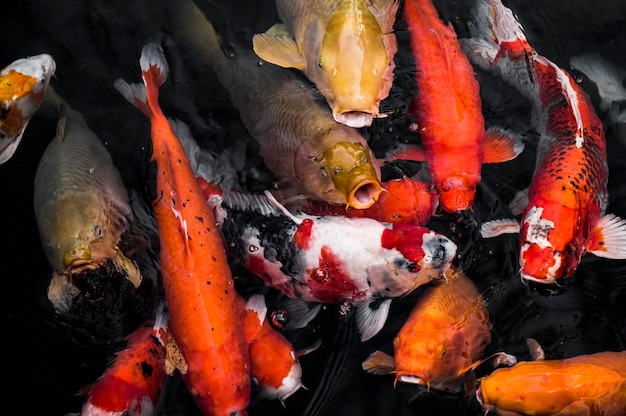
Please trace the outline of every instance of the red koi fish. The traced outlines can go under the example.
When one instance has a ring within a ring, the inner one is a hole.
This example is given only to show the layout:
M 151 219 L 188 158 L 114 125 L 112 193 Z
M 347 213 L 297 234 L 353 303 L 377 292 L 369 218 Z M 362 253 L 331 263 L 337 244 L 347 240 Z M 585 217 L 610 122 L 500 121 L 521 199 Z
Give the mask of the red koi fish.
M 585 253 L 612 259 L 626 259 L 626 221 L 611 214 L 606 214 L 608 172 L 605 137 L 602 122 L 597 116 L 589 98 L 567 72 L 536 52 L 528 42 L 521 26 L 514 17 L 512 12 L 498 0 L 482 0 L 476 9 L 477 24 L 472 39 L 464 42 L 467 51 L 477 65 L 502 77 L 532 101 L 536 128 L 540 135 L 535 172 L 528 191 L 528 204 L 522 214 L 521 228 L 515 221 L 498 220 L 483 225 L 483 236 L 490 237 L 506 232 L 520 232 L 520 252 L 519 259 L 522 279 L 548 284 L 573 275 Z
M 332 205 L 321 201 L 307 200 L 300 210 L 310 215 L 343 215 L 347 217 L 365 217 L 375 219 L 381 222 L 410 224 L 423 226 L 427 224 L 438 206 L 436 195 L 430 189 L 429 185 L 417 179 L 405 177 L 391 180 L 381 183 L 386 192 L 382 192 L 377 202 L 369 208 L 363 209 Z
M 152 328 L 141 326 L 128 337 L 128 347 L 118 353 L 114 362 L 98 380 L 91 390 L 82 408 L 80 415 L 85 416 L 100 416 L 125 415 L 148 416 L 153 414 L 160 395 L 162 385 L 165 379 L 165 364 L 167 340 L 167 327 L 168 316 L 163 304 L 157 310 Z
M 182 376 L 199 409 L 206 415 L 244 415 L 250 398 L 250 367 L 247 344 L 239 317 L 241 312 L 226 255 L 213 213 L 206 203 L 197 184 L 184 149 L 158 104 L 158 89 L 167 76 L 168 67 L 160 45 L 148 44 L 143 48 L 140 61 L 145 88 L 138 84 L 131 86 L 119 79 L 115 85 L 125 98 L 141 110 L 150 118 L 152 125 L 153 160 L 158 163 L 157 198 L 153 203 L 161 242 L 160 257 L 165 293 L 170 315 L 169 329 L 188 365 L 188 371 Z
M 440 390 L 453 391 L 460 391 L 463 386 L 463 379 L 468 372 L 478 364 L 486 346 L 491 342 L 491 326 L 485 302 L 473 283 L 465 274 L 458 272 L 446 282 L 440 282 L 426 291 L 419 299 L 405 323 L 394 340 L 394 358 L 380 351 L 373 352 L 363 364 L 364 370 L 376 374 L 389 374 L 394 373 L 397 381 L 421 385 Z
M 375 335 L 385 323 L 392 298 L 402 296 L 422 285 L 443 277 L 456 255 L 456 246 L 450 239 L 427 228 L 413 225 L 384 223 L 368 218 L 349 218 L 342 216 L 329 216 L 317 217 L 304 214 L 292 214 L 266 192 L 265 196 L 223 191 L 214 184 L 199 178 L 210 206 L 214 209 L 217 221 L 229 253 L 251 272 L 263 279 L 266 285 L 274 287 L 290 298 L 311 302 L 330 303 L 351 302 L 356 308 L 356 321 L 363 341 Z
M 478 83 L 475 77 L 473 68 L 461 49 L 452 26 L 443 24 L 431 0 L 409 0 L 404 3 L 403 17 L 408 24 L 412 50 L 415 57 L 418 94 L 411 103 L 408 112 L 409 116 L 418 120 L 423 149 L 416 153 L 414 148 L 402 146 L 385 159 L 403 159 L 426 160 L 433 184 L 439 195 L 439 203 L 444 211 L 453 213 L 472 208 L 477 184 L 481 179 L 482 164 L 511 160 L 524 149 L 522 143 L 498 134 L 493 134 L 487 142 Z
M 42 54 L 17 60 L 0 70 L 0 164 L 4 163 L 12 157 L 18 146 L 28 123 L 41 104 L 50 80 L 56 69 L 56 64 L 53 58 L 47 54 Z
M 480 379 L 480 385 L 476 393 L 477 398 L 485 409 L 508 415 L 535 415 L 539 416 L 558 415 L 623 416 L 626 408 L 626 351 L 619 352 L 602 352 L 563 359 L 542 360 L 527 362 L 519 362 L 511 367 L 497 369 L 490 375 Z

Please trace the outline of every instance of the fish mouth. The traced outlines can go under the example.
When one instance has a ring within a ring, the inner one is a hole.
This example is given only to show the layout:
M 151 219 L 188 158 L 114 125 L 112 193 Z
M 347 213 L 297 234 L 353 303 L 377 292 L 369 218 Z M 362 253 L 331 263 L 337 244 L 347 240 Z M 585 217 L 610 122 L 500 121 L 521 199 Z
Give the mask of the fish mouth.
M 382 186 L 378 180 L 374 179 L 361 179 L 352 187 L 347 200 L 347 206 L 359 209 L 365 209 L 371 207 L 378 199 L 382 190 Z
M 375 115 L 369 112 L 363 111 L 344 111 L 342 112 L 337 112 L 333 114 L 335 121 L 339 123 L 343 124 L 349 127 L 356 128 L 369 127 L 372 123 Z
M 443 181 L 438 187 L 439 197 L 439 203 L 444 211 L 451 213 L 455 213 L 469 209 L 473 204 L 475 197 L 476 186 L 464 176 L 450 176 Z
M 547 275 L 543 277 L 534 276 L 521 271 L 520 274 L 522 280 L 527 281 L 531 281 L 536 282 L 542 284 L 552 284 L 556 283 L 556 278 L 555 276 Z
M 428 378 L 423 374 L 401 373 L 397 373 L 397 380 L 401 382 L 409 384 L 422 385 L 428 385 Z

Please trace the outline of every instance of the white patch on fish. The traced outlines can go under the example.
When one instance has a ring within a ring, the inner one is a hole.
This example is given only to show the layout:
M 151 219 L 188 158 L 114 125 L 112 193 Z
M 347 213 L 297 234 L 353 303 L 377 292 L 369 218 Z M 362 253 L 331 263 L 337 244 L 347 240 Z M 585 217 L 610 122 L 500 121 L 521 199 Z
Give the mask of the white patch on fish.
M 543 208 L 535 206 L 530 209 L 525 218 L 524 223 L 528 224 L 526 236 L 527 241 L 532 244 L 532 243 L 536 244 L 541 248 L 552 247 L 552 245 L 548 238 L 550 230 L 554 229 L 554 222 L 542 218 Z

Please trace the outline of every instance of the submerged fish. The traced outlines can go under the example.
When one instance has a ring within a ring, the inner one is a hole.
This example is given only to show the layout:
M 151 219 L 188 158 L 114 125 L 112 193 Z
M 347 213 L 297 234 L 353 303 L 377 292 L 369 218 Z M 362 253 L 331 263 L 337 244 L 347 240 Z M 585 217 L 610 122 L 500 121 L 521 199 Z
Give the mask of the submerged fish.
M 485 348 L 491 341 L 491 327 L 486 303 L 471 280 L 463 272 L 459 272 L 430 288 L 420 297 L 403 326 L 394 340 L 394 358 L 380 351 L 373 352 L 363 364 L 364 370 L 376 374 L 388 374 L 395 373 L 396 381 L 422 385 L 439 390 L 460 391 L 463 386 L 463 378 L 480 360 Z
M 481 179 L 482 164 L 510 160 L 523 151 L 522 143 L 493 131 L 487 138 L 478 82 L 474 75 L 474 70 L 458 43 L 456 34 L 450 24 L 445 26 L 431 0 L 407 0 L 404 5 L 403 16 L 407 23 L 416 64 L 415 77 L 419 92 L 411 103 L 408 112 L 411 117 L 418 120 L 420 137 L 423 145 L 423 155 L 416 156 L 414 152 L 401 146 L 393 154 L 393 158 L 406 158 L 426 161 L 434 187 L 439 195 L 439 203 L 443 210 L 452 213 L 472 208 L 477 185 Z
M 0 73 L 0 164 L 4 163 L 12 157 L 18 147 L 27 125 L 33 115 L 39 107 L 44 97 L 50 80 L 56 69 L 56 64 L 53 58 L 46 53 L 26 58 L 18 59 L 2 69 Z
M 137 265 L 123 254 L 119 247 L 122 234 L 127 231 L 132 214 L 127 191 L 107 149 L 87 124 L 82 114 L 71 108 L 49 87 L 45 103 L 60 112 L 60 118 L 57 125 L 57 133 L 45 150 L 39 163 L 34 181 L 34 192 L 33 205 L 42 245 L 47 258 L 53 270 L 53 280 L 51 284 L 50 299 L 57 306 L 64 304 L 64 293 L 68 294 L 67 284 L 71 283 L 72 277 L 88 270 L 93 270 L 103 267 L 108 260 L 112 260 L 116 268 L 125 272 L 136 287 L 142 280 Z M 59 292 L 54 288 L 64 288 Z
M 239 319 L 241 311 L 231 272 L 219 232 L 214 228 L 216 221 L 199 188 L 184 149 L 158 104 L 159 88 L 165 80 L 169 69 L 160 45 L 150 43 L 143 47 L 140 60 L 143 83 L 130 85 L 119 79 L 114 85 L 126 99 L 140 109 L 151 120 L 153 151 L 152 158 L 158 165 L 156 197 L 153 202 L 160 238 L 160 257 L 165 295 L 170 316 L 169 329 L 187 363 L 187 370 L 182 376 L 199 409 L 206 415 L 245 415 L 250 398 L 250 365 L 247 345 L 242 325 Z
M 243 123 L 252 137 L 260 143 L 260 154 L 265 164 L 278 178 L 280 199 L 283 204 L 286 199 L 302 194 L 306 197 L 319 199 L 332 204 L 360 208 L 367 208 L 376 202 L 382 190 L 380 183 L 380 168 L 365 139 L 357 130 L 335 122 L 324 100 L 310 83 L 290 70 L 266 63 L 262 65 L 252 51 L 236 48 L 231 56 L 226 56 L 222 51 L 215 31 L 200 10 L 191 1 L 181 0 L 173 12 L 178 30 L 192 41 L 204 64 L 213 68 L 222 84 L 228 89 L 232 101 L 239 111 Z
M 115 359 L 111 365 L 92 387 L 86 401 L 83 406 L 80 415 L 85 416 L 125 415 L 148 416 L 153 415 L 159 398 L 162 386 L 166 376 L 165 365 L 167 338 L 167 323 L 168 317 L 163 304 L 158 308 L 152 327 L 142 325 L 128 337 L 128 347 L 117 353 Z
M 558 415 L 623 416 L 626 408 L 626 351 L 614 352 L 607 351 L 561 359 L 542 360 L 516 363 L 513 367 L 496 369 L 492 374 L 480 379 L 480 385 L 476 393 L 478 400 L 486 410 L 495 410 L 502 415 L 535 415 L 539 416 Z
M 393 81 L 394 57 L 397 50 L 397 44 L 393 29 L 399 2 L 395 0 L 327 0 L 319 1 L 297 0 L 276 0 L 278 14 L 283 23 L 274 26 L 264 34 L 258 34 L 253 37 L 254 50 L 259 57 L 271 63 L 287 68 L 296 68 L 302 71 L 316 86 L 330 105 L 335 121 L 358 128 L 371 125 L 374 118 L 381 116 L 379 110 L 380 101 L 388 96 Z
M 413 225 L 384 223 L 368 218 L 349 218 L 342 216 L 315 217 L 304 214 L 292 214 L 274 200 L 268 192 L 265 196 L 245 194 L 240 192 L 223 192 L 217 187 L 199 178 L 204 188 L 204 194 L 215 212 L 217 221 L 230 254 L 244 265 L 248 270 L 262 278 L 266 284 L 275 288 L 291 298 L 324 303 L 340 303 L 348 301 L 357 306 L 356 317 L 362 339 L 367 340 L 379 331 L 387 318 L 391 298 L 405 295 L 419 286 L 443 277 L 455 256 L 457 246 L 446 237 L 427 228 Z
M 498 75 L 514 86 L 533 103 L 535 128 L 540 134 L 535 171 L 528 193 L 528 204 L 522 215 L 521 227 L 515 222 L 499 220 L 483 225 L 483 236 L 495 236 L 501 232 L 520 231 L 520 253 L 519 260 L 522 278 L 542 283 L 553 283 L 558 279 L 573 276 L 585 252 L 611 259 L 626 259 L 626 221 L 612 214 L 606 214 L 608 171 L 605 137 L 603 127 L 587 95 L 567 72 L 536 52 L 528 42 L 513 13 L 498 0 L 480 0 L 475 12 L 476 24 L 472 39 L 464 41 L 465 49 L 477 65 Z

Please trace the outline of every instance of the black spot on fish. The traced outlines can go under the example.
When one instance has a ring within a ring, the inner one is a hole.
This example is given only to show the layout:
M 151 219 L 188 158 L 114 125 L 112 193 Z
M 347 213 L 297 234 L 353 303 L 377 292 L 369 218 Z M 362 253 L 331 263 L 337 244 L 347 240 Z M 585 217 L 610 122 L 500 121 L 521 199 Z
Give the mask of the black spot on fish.
M 196 219 L 202 223 L 204 222 L 204 221 L 203 217 L 199 216 L 196 216 Z
M 142 361 L 141 365 L 142 373 L 145 377 L 149 377 L 152 376 L 153 372 L 153 366 L 149 365 L 147 362 L 143 361 Z

